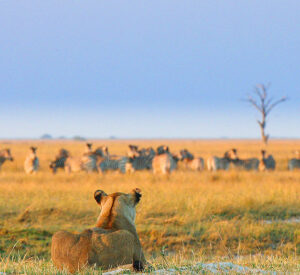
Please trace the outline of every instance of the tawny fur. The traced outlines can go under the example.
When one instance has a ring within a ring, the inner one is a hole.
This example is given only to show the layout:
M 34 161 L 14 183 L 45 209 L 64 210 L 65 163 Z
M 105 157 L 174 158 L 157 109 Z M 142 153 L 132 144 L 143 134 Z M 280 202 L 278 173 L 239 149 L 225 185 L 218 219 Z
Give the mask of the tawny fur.
M 107 195 L 102 190 L 97 190 L 94 196 L 101 209 L 95 228 L 89 229 L 79 234 L 75 234 L 63 231 L 55 233 L 52 238 L 51 257 L 54 264 L 58 269 L 62 270 L 65 268 L 72 273 L 79 271 L 86 266 L 95 264 L 104 270 L 115 267 L 120 265 L 132 263 L 136 270 L 142 270 L 146 262 L 135 226 L 135 207 L 141 196 L 139 188 L 128 194 L 122 193 L 115 193 Z

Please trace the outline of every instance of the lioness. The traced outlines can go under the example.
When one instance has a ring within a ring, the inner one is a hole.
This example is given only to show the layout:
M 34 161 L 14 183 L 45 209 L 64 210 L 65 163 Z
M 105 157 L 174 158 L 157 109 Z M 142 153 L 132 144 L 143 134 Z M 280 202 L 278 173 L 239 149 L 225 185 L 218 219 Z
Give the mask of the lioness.
M 96 201 L 100 206 L 100 213 L 95 228 L 88 229 L 78 235 L 63 231 L 59 231 L 52 236 L 51 257 L 54 264 L 60 270 L 66 268 L 69 272 L 74 273 L 87 265 L 91 265 L 95 264 L 103 269 L 107 269 L 121 265 L 133 263 L 133 268 L 138 271 L 143 270 L 146 262 L 135 226 L 135 207 L 141 197 L 141 191 L 137 188 L 128 194 L 122 193 L 115 193 L 108 195 L 103 190 L 98 190 L 93 194 Z

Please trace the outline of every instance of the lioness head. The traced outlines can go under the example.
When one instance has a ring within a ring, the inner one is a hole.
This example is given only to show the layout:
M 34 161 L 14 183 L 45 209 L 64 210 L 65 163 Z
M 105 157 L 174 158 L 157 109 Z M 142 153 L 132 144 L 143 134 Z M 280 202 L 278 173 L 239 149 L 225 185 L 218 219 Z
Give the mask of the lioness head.
M 140 200 L 142 195 L 140 189 L 136 188 L 137 189 L 133 189 L 131 193 L 124 193 L 118 192 L 107 195 L 104 191 L 100 190 L 95 191 L 94 196 L 95 200 L 100 206 L 100 212 L 97 223 L 97 227 L 107 228 L 121 228 L 126 223 L 134 224 L 135 218 L 136 213 L 135 208 L 137 204 Z

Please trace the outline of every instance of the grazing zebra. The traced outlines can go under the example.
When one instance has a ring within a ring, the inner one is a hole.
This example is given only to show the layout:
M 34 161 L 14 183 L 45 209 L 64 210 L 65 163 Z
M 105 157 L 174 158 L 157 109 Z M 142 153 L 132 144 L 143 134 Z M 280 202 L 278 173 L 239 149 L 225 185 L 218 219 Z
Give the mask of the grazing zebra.
M 261 157 L 259 165 L 259 170 L 262 171 L 271 170 L 275 170 L 276 164 L 275 160 L 272 155 L 268 155 L 266 158 L 266 152 L 265 150 L 261 150 Z
M 226 152 L 225 152 L 223 157 L 221 157 L 213 156 L 207 159 L 207 167 L 209 171 L 226 170 L 228 170 L 230 166 L 230 152 L 228 151 Z
M 99 166 L 101 172 L 114 171 L 120 170 L 120 164 L 123 160 L 124 165 L 126 165 L 127 159 L 126 157 L 124 158 L 117 156 L 110 156 L 105 158 L 104 158 L 100 161 Z
M 120 164 L 122 161 L 124 168 L 127 161 L 127 158 L 114 155 L 110 155 L 109 151 L 107 146 L 103 146 L 98 148 L 94 151 L 94 156 L 96 156 L 97 160 L 97 167 L 99 172 L 103 172 L 120 170 Z
M 184 162 L 186 167 L 192 170 L 200 171 L 204 170 L 204 162 L 203 158 L 199 157 L 200 158 L 196 158 L 186 149 L 184 149 L 180 151 L 180 160 Z
M 104 146 L 99 147 L 93 152 L 100 157 L 108 157 L 109 155 L 108 147 L 104 145 Z
M 139 156 L 140 154 L 139 149 L 138 151 L 138 146 L 136 145 L 131 145 L 131 144 L 127 147 L 129 147 L 128 153 L 127 154 L 129 158 Z
M 104 161 L 102 160 L 106 160 L 109 158 L 109 154 L 107 146 L 100 146 L 102 147 L 98 147 L 95 151 L 91 151 L 84 154 L 81 159 L 82 163 L 83 170 L 90 172 L 93 171 L 100 172 L 99 169 L 100 164 Z
M 4 150 L 0 150 L 0 171 L 3 164 L 6 160 L 12 161 L 14 160 L 11 154 L 11 153 L 10 149 L 2 149 Z
M 101 146 L 103 147 L 99 147 L 94 151 L 87 152 L 87 149 L 85 152 L 81 157 L 74 157 L 68 156 L 65 161 L 65 171 L 68 173 L 81 171 L 92 172 L 94 171 L 99 172 L 99 164 L 103 159 L 107 157 L 108 153 L 107 147 L 105 146 Z M 87 145 L 87 147 L 91 148 L 92 147 Z
M 36 173 L 38 171 L 39 167 L 39 160 L 36 154 L 37 147 L 30 147 L 30 152 L 27 156 L 24 163 L 24 169 L 27 174 Z
M 125 171 L 128 172 L 133 172 L 139 170 L 151 170 L 152 168 L 152 161 L 155 156 L 155 152 L 153 148 L 149 147 L 149 148 L 140 150 L 138 155 L 133 155 L 132 157 L 128 157 L 128 160 L 125 165 Z M 121 168 L 122 172 L 124 169 L 122 166 Z
M 59 152 L 54 161 L 51 162 L 49 167 L 53 170 L 51 171 L 55 174 L 58 168 L 60 168 L 65 169 L 65 165 L 66 159 L 70 156 L 69 152 L 65 149 L 60 149 Z
M 233 168 L 245 170 L 258 170 L 259 164 L 260 163 L 259 159 L 256 158 L 242 159 L 239 158 L 237 153 L 237 149 L 231 149 L 227 154 L 228 158 L 230 159 L 230 163 L 233 167 Z
M 295 154 L 296 154 L 296 158 L 290 159 L 288 162 L 288 168 L 289 170 L 300 169 L 300 152 L 298 151 L 296 151 Z
M 153 159 L 152 166 L 154 175 L 160 172 L 163 174 L 166 174 L 171 172 L 171 158 L 169 154 L 165 153 L 165 154 L 156 155 Z
M 86 147 L 84 153 L 91 153 L 92 151 L 92 145 L 94 144 L 90 143 L 86 143 Z
M 209 171 L 226 170 L 228 170 L 230 165 L 230 161 L 226 156 L 222 157 L 224 158 L 220 157 L 213 156 L 207 159 L 207 167 Z
M 169 147 L 165 145 L 160 145 L 162 146 L 157 147 L 157 155 L 160 155 L 165 153 L 169 153 Z
M 177 163 L 179 160 L 179 159 L 176 155 L 172 155 L 169 151 L 169 148 L 166 146 L 163 147 L 161 146 L 157 148 L 157 155 L 153 158 L 152 165 L 153 173 L 156 174 L 162 172 L 160 173 L 164 174 L 170 173 L 177 168 Z M 163 149 L 166 152 L 162 153 Z

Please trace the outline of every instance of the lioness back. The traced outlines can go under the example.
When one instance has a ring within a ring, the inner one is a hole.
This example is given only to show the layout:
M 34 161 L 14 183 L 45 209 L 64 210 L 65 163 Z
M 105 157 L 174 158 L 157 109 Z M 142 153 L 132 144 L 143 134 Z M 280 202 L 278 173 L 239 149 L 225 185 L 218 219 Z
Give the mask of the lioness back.
M 65 269 L 72 273 L 76 272 L 89 265 L 95 265 L 103 269 L 107 269 L 121 265 L 132 263 L 133 268 L 138 271 L 143 270 L 146 262 L 135 226 L 135 218 L 136 212 L 135 208 L 142 195 L 140 189 L 136 188 L 129 193 L 124 193 L 118 192 L 107 195 L 103 190 L 96 190 L 94 194 L 94 198 L 100 207 L 100 211 L 95 228 L 88 229 L 79 234 L 75 234 L 63 231 L 58 232 L 52 236 L 51 257 L 53 262 L 60 270 Z
M 134 236 L 129 231 L 125 230 L 119 230 L 114 232 L 106 233 L 99 233 L 93 230 L 92 237 L 92 248 L 88 261 L 91 264 L 95 264 L 102 267 L 102 269 L 106 269 L 118 266 L 119 265 L 129 264 L 132 263 L 133 256 L 134 252 Z M 98 251 L 95 254 L 95 248 Z M 99 253 L 100 250 L 103 253 Z
M 91 246 L 91 232 L 87 230 L 80 234 L 74 234 L 64 231 L 60 231 L 54 234 L 52 238 L 51 253 L 51 257 L 53 262 L 55 266 L 61 270 L 66 269 L 70 272 L 74 273 L 81 268 L 86 265 L 88 261 L 88 257 Z
M 52 238 L 52 244 L 51 251 L 53 263 L 61 270 L 66 269 L 70 272 L 74 273 L 89 264 L 95 264 L 103 269 L 107 269 L 115 267 L 119 265 L 129 264 L 132 263 L 134 248 L 134 237 L 128 230 L 120 230 L 112 232 L 108 230 L 99 229 L 98 227 L 93 229 L 87 230 L 79 234 L 73 234 L 65 231 L 61 231 L 54 234 Z

